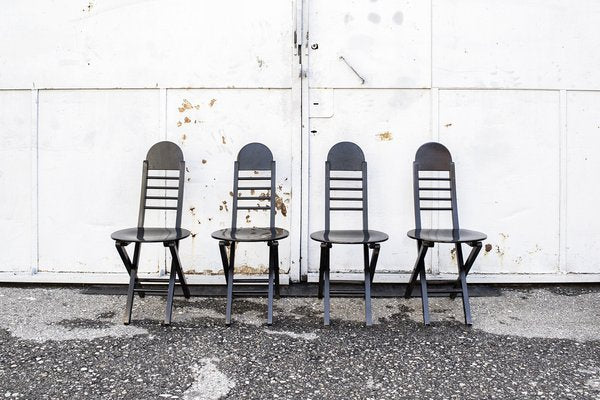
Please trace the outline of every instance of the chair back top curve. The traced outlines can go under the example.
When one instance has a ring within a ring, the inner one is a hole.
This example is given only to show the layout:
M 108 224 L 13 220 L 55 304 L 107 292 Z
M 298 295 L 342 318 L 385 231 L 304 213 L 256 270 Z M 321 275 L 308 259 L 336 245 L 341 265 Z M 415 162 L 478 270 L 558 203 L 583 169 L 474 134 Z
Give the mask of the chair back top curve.
M 458 230 L 459 228 L 456 189 L 455 170 L 455 165 L 448 149 L 442 144 L 435 142 L 429 142 L 420 146 L 416 153 L 413 165 L 413 180 L 415 223 L 415 229 L 421 229 L 421 213 L 424 211 L 430 212 L 435 211 L 450 211 L 452 215 L 452 221 L 453 229 Z
M 184 161 L 183 153 L 180 147 L 175 143 L 167 141 L 163 141 L 155 144 L 150 148 L 145 159 L 148 161 L 148 170 L 178 170 L 180 167 L 180 162 Z
M 144 227 L 146 210 L 153 210 L 176 211 L 176 216 L 175 228 L 181 228 L 182 207 L 185 177 L 185 163 L 183 153 L 181 149 L 177 144 L 167 141 L 162 141 L 153 145 L 149 150 L 143 164 L 140 204 L 138 222 L 138 227 Z M 171 171 L 178 171 L 177 175 Z
M 276 181 L 276 165 L 271 151 L 265 144 L 253 142 L 242 147 L 238 154 L 237 159 L 234 164 L 233 194 L 232 220 L 231 229 L 237 229 L 238 210 L 251 211 L 270 211 L 269 228 L 274 229 L 275 225 L 276 199 L 275 183 Z M 264 205 L 264 201 L 268 201 L 268 205 Z M 258 196 L 255 192 L 259 192 Z
M 350 142 L 339 142 L 332 147 L 328 153 L 327 160 L 325 163 L 325 230 L 330 231 L 330 219 L 332 211 L 358 211 L 362 212 L 362 230 L 368 231 L 368 204 L 367 181 L 367 164 L 362 149 L 354 143 Z M 352 193 L 360 192 L 360 197 L 355 195 L 340 195 L 340 193 Z M 348 174 L 352 171 L 359 171 L 361 175 L 353 174 Z M 348 202 L 355 206 L 347 206 Z M 336 172 L 332 177 L 332 172 Z M 360 206 L 355 205 L 360 202 Z

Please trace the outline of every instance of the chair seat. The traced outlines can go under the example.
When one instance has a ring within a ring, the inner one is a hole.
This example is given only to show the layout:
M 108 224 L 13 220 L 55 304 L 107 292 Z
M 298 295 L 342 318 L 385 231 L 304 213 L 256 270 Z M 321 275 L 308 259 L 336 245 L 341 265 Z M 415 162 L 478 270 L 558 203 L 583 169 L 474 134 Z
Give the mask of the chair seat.
M 332 230 L 326 231 L 324 230 L 315 232 L 310 235 L 311 239 L 321 242 L 343 244 L 367 244 L 381 242 L 385 241 L 389 238 L 387 234 L 379 231 L 371 230 Z
M 111 238 L 118 241 L 127 242 L 168 242 L 175 241 L 186 238 L 190 235 L 190 231 L 180 228 L 128 228 L 112 233 Z
M 246 228 L 224 229 L 213 232 L 211 235 L 214 239 L 236 242 L 263 242 L 283 239 L 289 236 L 289 232 L 287 230 L 280 228 L 258 228 Z
M 415 230 L 411 230 L 406 234 L 411 238 L 430 242 L 449 243 L 478 242 L 486 239 L 487 235 L 483 233 L 465 229 L 417 229 Z

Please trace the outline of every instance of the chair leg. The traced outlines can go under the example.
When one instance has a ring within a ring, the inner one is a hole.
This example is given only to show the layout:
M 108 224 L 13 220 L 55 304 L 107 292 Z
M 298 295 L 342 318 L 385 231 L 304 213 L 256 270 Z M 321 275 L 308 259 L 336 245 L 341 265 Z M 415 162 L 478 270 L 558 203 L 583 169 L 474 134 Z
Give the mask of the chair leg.
M 365 311 L 366 325 L 371 327 L 372 323 L 372 319 L 371 296 L 371 270 L 369 260 L 369 252 L 368 245 L 364 243 L 363 247 L 364 259 L 364 289 Z
M 123 318 L 123 323 L 126 325 L 130 324 L 132 312 L 134 296 L 136 288 L 141 288 L 137 278 L 137 274 L 141 244 L 136 242 L 134 252 L 134 258 L 132 263 L 124 247 L 128 245 L 128 243 L 120 242 L 116 242 L 116 248 L 130 276 L 129 284 L 128 288 L 126 306 Z M 138 292 L 140 297 L 144 297 L 144 292 Z
M 459 272 L 461 283 L 463 303 L 463 307 L 465 319 L 465 324 L 471 327 L 472 323 L 470 307 L 470 303 L 467 284 L 465 270 Z
M 123 323 L 126 325 L 129 325 L 131 321 L 131 317 L 134 297 L 134 290 L 136 285 L 137 275 L 137 268 L 131 268 L 129 272 L 130 276 L 129 286 L 128 287 L 126 307 L 123 319 Z
M 268 243 L 269 249 L 269 267 L 268 290 L 268 306 L 267 325 L 272 325 L 273 309 L 274 282 L 274 245 L 270 242 Z
M 177 241 L 174 246 L 170 246 L 170 248 L 172 259 L 172 268 L 176 269 L 177 276 L 179 279 L 179 283 L 182 289 L 185 298 L 188 299 L 191 297 L 191 294 L 184 275 L 182 266 L 178 251 L 179 247 L 179 241 Z
M 171 267 L 170 275 L 167 292 L 167 301 L 166 305 L 164 325 L 169 325 L 171 324 L 173 304 L 174 293 L 176 276 L 177 275 L 176 268 Z
M 424 263 L 421 263 L 420 268 L 420 278 L 421 294 L 423 313 L 424 324 L 429 325 L 430 323 L 428 303 L 428 295 L 425 266 Z
M 480 242 L 476 242 L 471 244 L 469 244 L 473 247 L 469 255 L 465 264 L 464 265 L 465 275 L 468 275 L 482 247 L 482 243 Z
M 322 243 L 321 246 L 322 251 L 325 253 L 324 257 L 323 274 L 324 308 L 324 325 L 329 327 L 330 323 L 330 255 L 331 243 Z
M 116 242 L 115 246 L 118 253 L 128 273 L 131 274 L 131 270 L 138 267 L 141 247 L 141 243 L 135 243 L 134 252 L 133 263 L 130 259 L 125 248 L 129 243 L 121 242 Z M 136 277 L 135 284 L 135 289 L 141 289 L 143 288 L 139 281 L 138 281 Z M 138 295 L 142 298 L 146 295 L 143 291 L 137 291 Z
M 141 250 L 141 243 L 135 243 L 134 250 L 132 265 L 133 268 L 138 269 Z M 136 280 L 135 284 L 137 289 L 143 289 L 142 285 L 141 284 L 137 278 L 137 272 L 136 275 Z M 145 296 L 145 292 L 143 291 L 139 291 L 137 292 L 140 298 L 144 298 Z
M 417 241 L 418 251 L 418 256 L 414 266 L 412 274 L 409 282 L 406 289 L 404 297 L 408 299 L 411 297 L 413 289 L 419 275 L 420 270 L 422 263 L 424 266 L 424 260 L 427 252 L 428 246 L 421 241 Z
M 320 257 L 319 272 L 318 294 L 318 298 L 321 299 L 323 298 L 324 272 L 325 270 L 325 253 L 326 255 L 325 247 L 321 245 Z
M 227 272 L 227 292 L 226 315 L 226 325 L 230 325 L 231 323 L 232 304 L 233 298 L 233 279 L 234 273 L 235 251 L 236 243 L 232 242 L 230 245 L 230 249 L 229 264 Z
M 280 294 L 279 267 L 278 246 L 278 242 L 274 240 L 273 244 L 274 260 L 274 267 L 275 289 L 275 296 L 278 300 L 280 298 Z
M 373 250 L 371 257 L 370 265 L 370 269 L 371 283 L 373 282 L 375 272 L 379 254 L 380 250 L 380 244 L 376 243 L 377 244 L 373 244 L 370 246 Z
M 466 325 L 471 326 L 472 324 L 470 308 L 470 304 L 467 284 L 466 279 L 467 274 L 465 270 L 465 266 L 463 262 L 463 258 L 462 247 L 460 243 L 456 243 L 456 250 L 458 266 L 459 280 L 462 291 L 463 311 L 464 311 L 465 323 Z M 477 247 L 474 247 L 468 259 L 470 259 Z M 474 258 L 471 262 L 471 265 L 474 260 Z
M 229 246 L 229 243 L 225 241 L 219 241 L 219 247 L 222 264 L 224 273 L 224 276 L 227 283 L 228 279 L 228 273 L 229 267 L 228 260 L 226 252 L 226 247 Z

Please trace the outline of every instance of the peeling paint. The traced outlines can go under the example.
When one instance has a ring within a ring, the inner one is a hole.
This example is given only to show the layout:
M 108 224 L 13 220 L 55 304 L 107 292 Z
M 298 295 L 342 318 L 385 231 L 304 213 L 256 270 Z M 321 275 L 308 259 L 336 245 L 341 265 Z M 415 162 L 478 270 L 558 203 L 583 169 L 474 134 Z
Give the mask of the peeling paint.
M 501 257 L 505 256 L 503 255 L 505 254 L 503 249 L 498 245 L 496 245 L 495 248 L 497 254 Z
M 256 57 L 259 68 L 262 68 L 265 63 L 264 64 L 264 60 L 260 59 L 258 56 Z
M 180 121 L 177 122 L 177 127 L 181 127 L 182 126 L 182 122 Z
M 231 190 L 229 193 L 230 197 L 233 197 L 234 194 Z
M 251 223 L 251 219 L 249 218 L 251 218 L 249 214 L 248 215 L 247 214 L 245 218 L 246 222 L 247 223 Z
M 221 136 L 222 144 L 227 144 L 226 141 L 225 136 Z
M 484 248 L 485 252 L 487 253 L 491 251 L 493 247 L 491 244 L 487 243 Z
M 209 107 L 213 107 L 216 101 L 216 99 L 212 98 L 214 99 L 211 99 L 209 103 Z
M 528 252 L 530 255 L 543 251 L 542 250 L 539 246 L 540 245 L 536 244 L 534 249 L 533 250 Z
M 191 119 L 190 118 L 186 116 L 184 119 L 184 123 L 190 123 L 191 121 Z
M 446 128 L 450 127 L 454 124 L 450 123 L 448 123 L 444 125 Z
M 450 253 L 452 261 L 456 261 L 456 248 L 452 248 L 450 251 Z
M 187 139 L 187 135 L 186 134 L 182 134 L 181 139 L 183 141 L 185 141 Z
M 276 209 L 280 211 L 283 216 L 286 217 L 287 215 L 287 208 L 282 198 L 278 195 L 276 195 L 275 203 Z
M 81 11 L 87 12 L 91 12 L 94 6 L 94 2 L 91 0 L 87 3 L 89 4 Z
M 222 201 L 222 205 L 219 206 L 219 210 L 223 211 L 221 210 L 229 211 L 228 208 L 227 201 Z
M 190 213 L 194 216 L 195 216 L 195 207 L 193 206 L 189 208 Z
M 184 112 L 186 110 L 190 110 L 194 108 L 192 104 L 186 99 L 184 99 L 182 103 L 182 106 L 178 108 L 179 113 L 180 112 Z
M 376 135 L 377 139 L 381 141 L 391 141 L 393 138 L 393 136 L 391 132 L 387 131 Z
M 235 273 L 246 274 L 251 275 L 264 274 L 268 273 L 268 269 L 266 266 L 260 265 L 258 267 L 254 267 L 250 266 L 247 264 L 243 264 L 238 267 L 235 268 Z

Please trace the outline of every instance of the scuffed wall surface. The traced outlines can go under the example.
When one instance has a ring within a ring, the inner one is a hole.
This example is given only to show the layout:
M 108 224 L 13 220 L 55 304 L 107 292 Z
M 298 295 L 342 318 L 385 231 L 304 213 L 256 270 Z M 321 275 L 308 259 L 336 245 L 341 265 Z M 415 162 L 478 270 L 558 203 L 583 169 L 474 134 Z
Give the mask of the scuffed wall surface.
M 187 0 L 170 1 L 94 0 L 47 2 L 35 0 L 5 4 L 0 19 L 0 134 L 0 239 L 9 244 L 0 254 L 0 273 L 124 273 L 109 236 L 111 231 L 136 224 L 141 163 L 150 144 L 169 139 L 182 146 L 188 164 L 183 225 L 194 233 L 180 247 L 185 271 L 212 276 L 222 270 L 217 245 L 208 234 L 230 224 L 233 159 L 241 146 L 254 140 L 266 143 L 277 159 L 278 224 L 293 233 L 280 245 L 281 268 L 298 276 L 318 269 L 318 246 L 305 238 L 323 226 L 323 166 L 327 150 L 339 140 L 353 140 L 364 149 L 369 166 L 370 227 L 388 232 L 391 240 L 382 246 L 378 270 L 402 274 L 412 269 L 416 245 L 404 235 L 413 225 L 411 165 L 417 147 L 428 140 L 446 143 L 456 160 L 461 226 L 485 231 L 489 237 L 472 272 L 476 274 L 579 275 L 600 273 L 597 252 L 600 235 L 595 178 L 600 162 L 596 149 L 600 130 L 600 23 L 600 5 L 593 1 L 441 0 L 417 1 L 228 0 L 209 4 Z M 264 272 L 267 253 L 264 246 L 250 245 L 239 247 L 239 269 L 247 274 Z M 360 249 L 333 250 L 331 263 L 339 272 L 360 272 Z M 142 272 L 163 272 L 170 261 L 163 248 L 156 246 L 142 250 Z M 451 248 L 442 246 L 427 257 L 432 273 L 454 272 L 455 262 Z M 240 215 L 240 225 L 261 224 L 261 217 L 255 212 Z M 295 29 L 303 49 L 302 76 L 294 42 Z M 302 208 L 308 224 L 299 226 L 301 188 L 306 197 Z M 166 224 L 163 212 L 149 216 L 154 225 Z M 442 226 L 444 216 L 433 215 L 426 224 Z

